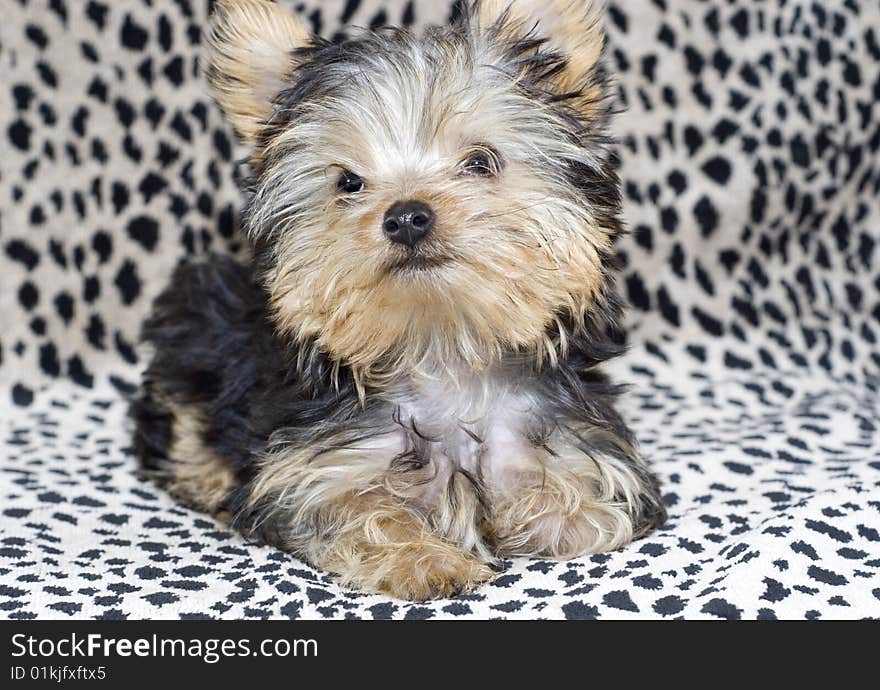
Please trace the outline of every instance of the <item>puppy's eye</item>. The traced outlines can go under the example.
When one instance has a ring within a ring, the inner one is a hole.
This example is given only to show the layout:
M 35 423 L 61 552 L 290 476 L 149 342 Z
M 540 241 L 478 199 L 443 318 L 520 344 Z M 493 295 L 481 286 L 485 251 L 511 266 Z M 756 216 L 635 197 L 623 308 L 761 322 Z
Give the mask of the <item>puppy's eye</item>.
M 488 147 L 484 147 L 470 153 L 461 165 L 461 169 L 464 174 L 472 175 L 482 177 L 490 177 L 498 174 L 500 167 L 500 159 L 497 153 Z
M 337 189 L 341 192 L 347 194 L 355 194 L 363 191 L 365 187 L 365 183 L 361 177 L 349 171 L 344 171 L 340 176 L 337 182 Z

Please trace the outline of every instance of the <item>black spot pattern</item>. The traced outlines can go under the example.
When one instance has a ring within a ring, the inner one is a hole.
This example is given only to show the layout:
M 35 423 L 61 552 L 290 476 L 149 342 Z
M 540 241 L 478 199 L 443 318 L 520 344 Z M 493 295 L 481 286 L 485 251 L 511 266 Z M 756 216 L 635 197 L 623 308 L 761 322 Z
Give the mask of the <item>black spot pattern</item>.
M 0 136 L 4 137 L 0 244 L 0 615 L 13 618 L 568 618 L 880 618 L 880 271 L 880 8 L 875 1 L 754 3 L 749 0 L 610 0 L 606 64 L 617 77 L 623 113 L 616 122 L 629 236 L 620 241 L 623 291 L 630 300 L 630 352 L 613 373 L 634 385 L 621 406 L 660 477 L 671 520 L 664 528 L 627 548 L 563 563 L 521 560 L 504 563 L 502 575 L 473 594 L 418 605 L 340 590 L 326 575 L 275 549 L 254 546 L 208 517 L 184 508 L 135 474 L 124 410 L 138 372 L 137 334 L 145 311 L 178 260 L 211 251 L 239 253 L 237 163 L 245 153 L 211 101 L 197 68 L 209 2 L 57 2 L 52 13 L 35 0 L 20 0 L 5 7 Z M 314 29 L 331 38 L 352 26 L 447 21 L 457 4 L 414 0 L 284 0 Z

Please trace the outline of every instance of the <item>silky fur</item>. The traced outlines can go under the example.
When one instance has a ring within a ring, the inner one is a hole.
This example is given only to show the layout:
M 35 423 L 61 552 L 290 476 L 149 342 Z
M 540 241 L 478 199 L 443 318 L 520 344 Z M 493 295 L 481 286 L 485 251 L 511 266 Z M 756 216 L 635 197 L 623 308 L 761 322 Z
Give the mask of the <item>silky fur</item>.
M 563 342 L 546 335 L 562 314 L 580 324 L 601 296 L 604 262 L 618 225 L 608 207 L 616 202 L 617 188 L 607 169 L 612 159 L 601 118 L 584 123 L 568 102 L 556 103 L 559 94 L 545 90 L 544 74 L 562 69 L 554 54 L 536 56 L 534 40 L 511 37 L 505 24 L 484 32 L 472 26 L 453 32 L 436 32 L 426 40 L 403 33 L 372 34 L 349 46 L 319 44 L 299 51 L 298 82 L 276 98 L 276 113 L 264 137 L 263 160 L 246 221 L 252 235 L 272 247 L 266 280 L 279 328 L 301 341 L 312 340 L 318 348 L 349 366 L 367 383 L 377 383 L 447 362 L 450 369 L 486 368 L 512 349 L 541 360 L 555 357 Z M 388 269 L 405 257 L 405 250 L 388 242 L 381 232 L 381 216 L 396 200 L 413 197 L 434 207 L 438 218 L 431 243 L 422 249 L 423 258 L 443 264 L 431 273 Z M 460 174 L 459 165 L 474 148 L 489 140 L 499 144 L 504 174 L 488 181 Z M 340 169 L 354 170 L 369 182 L 365 193 L 340 200 L 334 186 Z M 586 198 L 572 182 L 572 177 L 591 181 L 594 193 Z
M 476 3 L 455 26 L 417 35 L 393 29 L 365 33 L 335 45 L 307 35 L 292 15 L 264 0 L 219 1 L 211 36 L 208 69 L 219 102 L 252 149 L 253 176 L 243 220 L 254 249 L 251 267 L 220 257 L 178 268 L 143 331 L 156 350 L 133 411 L 137 424 L 136 444 L 145 467 L 192 504 L 226 515 L 245 533 L 301 555 L 348 585 L 418 600 L 469 589 L 491 577 L 497 558 L 517 555 L 564 558 L 620 547 L 663 522 L 665 515 L 656 484 L 612 402 L 619 392 L 597 368 L 620 351 L 620 305 L 613 288 L 612 241 L 620 231 L 618 178 L 606 129 L 610 106 L 601 58 L 601 6 L 564 0 Z M 393 244 L 382 233 L 383 214 L 394 203 L 409 198 L 429 204 L 437 215 L 434 229 L 415 249 Z M 348 170 L 365 180 L 362 192 L 344 194 L 336 182 Z M 476 176 L 465 163 L 479 151 L 490 169 Z

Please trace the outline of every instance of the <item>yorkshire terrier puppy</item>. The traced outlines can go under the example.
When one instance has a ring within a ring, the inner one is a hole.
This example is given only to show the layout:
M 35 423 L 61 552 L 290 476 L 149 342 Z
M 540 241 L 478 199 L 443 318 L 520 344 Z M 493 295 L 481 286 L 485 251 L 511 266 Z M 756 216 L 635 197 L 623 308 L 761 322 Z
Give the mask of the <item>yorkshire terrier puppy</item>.
M 466 7 L 457 24 L 416 34 L 394 28 L 364 33 L 335 44 L 310 35 L 294 15 L 266 0 L 219 0 L 216 4 L 206 68 L 217 100 L 250 149 L 251 180 L 243 222 L 254 249 L 250 267 L 220 257 L 179 267 L 144 327 L 144 338 L 156 348 L 134 411 L 137 445 L 142 462 L 183 502 L 229 519 L 245 533 L 297 554 L 350 586 L 403 598 L 426 599 L 468 590 L 494 576 L 490 565 L 507 556 L 567 558 L 619 548 L 663 522 L 665 515 L 658 489 L 613 403 L 618 390 L 597 367 L 619 353 L 620 303 L 614 292 L 612 239 L 621 231 L 619 182 L 607 129 L 611 100 L 602 61 L 602 6 L 583 0 L 485 0 Z

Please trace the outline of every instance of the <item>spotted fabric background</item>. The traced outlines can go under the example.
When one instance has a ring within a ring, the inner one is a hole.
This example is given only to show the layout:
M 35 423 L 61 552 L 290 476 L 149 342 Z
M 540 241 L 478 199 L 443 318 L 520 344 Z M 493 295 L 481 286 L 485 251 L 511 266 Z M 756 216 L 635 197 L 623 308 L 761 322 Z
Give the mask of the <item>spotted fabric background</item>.
M 208 517 L 184 508 L 136 474 L 125 410 L 145 355 L 136 343 L 140 322 L 177 261 L 209 251 L 239 252 L 237 163 L 244 153 L 210 99 L 198 67 L 209 4 L 201 0 L 4 0 L 0 39 L 0 616 L 14 618 L 855 618 L 880 616 L 880 159 L 880 5 L 874 0 L 615 0 L 609 4 L 607 62 L 617 78 L 623 112 L 617 120 L 629 235 L 620 242 L 622 290 L 630 302 L 630 353 L 613 368 L 632 387 L 622 406 L 663 483 L 671 520 L 663 529 L 619 551 L 562 563 L 522 559 L 508 562 L 499 578 L 470 595 L 428 603 L 407 603 L 340 589 L 328 577 L 285 553 L 249 543 Z M 424 0 L 286 2 L 327 37 L 354 26 L 448 21 L 456 5 Z

